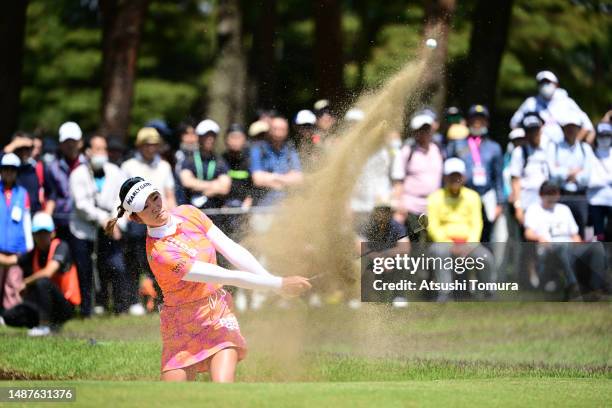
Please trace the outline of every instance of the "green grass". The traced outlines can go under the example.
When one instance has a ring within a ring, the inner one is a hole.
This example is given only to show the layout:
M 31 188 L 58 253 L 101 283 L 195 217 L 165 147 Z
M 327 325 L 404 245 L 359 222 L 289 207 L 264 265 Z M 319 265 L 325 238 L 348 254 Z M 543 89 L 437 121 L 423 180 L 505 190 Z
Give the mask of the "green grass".
M 111 400 L 115 406 L 126 407 L 146 406 L 150 408 L 219 406 L 228 407 L 268 407 L 272 406 L 291 407 L 370 407 L 374 405 L 381 407 L 438 407 L 442 406 L 457 407 L 491 406 L 542 407 L 605 407 L 612 397 L 612 382 L 593 379 L 565 380 L 539 379 L 502 379 L 387 382 L 312 383 L 280 383 L 236 384 L 187 383 L 113 382 L 68 382 L 62 383 L 34 382 L 28 386 L 43 386 L 76 387 L 76 402 L 63 405 L 71 407 L 108 406 Z M 24 386 L 20 382 L 2 383 L 2 386 Z M 22 406 L 32 407 L 37 405 L 29 403 Z M 50 404 L 41 403 L 37 406 L 45 407 Z
M 381 406 L 462 406 L 470 404 L 516 406 L 604 406 L 612 397 L 612 304 L 499 303 L 415 304 L 402 311 L 379 305 L 369 305 L 355 312 L 340 306 L 311 310 L 298 303 L 288 310 L 269 308 L 239 316 L 243 333 L 249 344 L 249 356 L 239 365 L 237 379 L 243 383 L 228 386 L 207 383 L 163 384 L 158 382 L 161 347 L 158 316 L 134 317 L 111 317 L 69 322 L 60 335 L 47 338 L 26 338 L 24 330 L 0 328 L 0 379 L 25 380 L 16 384 L 30 384 L 32 380 L 67 381 L 76 386 L 80 401 L 95 406 L 107 399 L 123 404 L 140 401 L 152 406 L 174 406 L 175 396 L 179 405 L 200 404 L 204 401 L 228 401 L 230 406 L 244 400 L 243 406 L 350 406 L 368 406 L 374 403 Z M 140 381 L 126 383 L 121 380 Z

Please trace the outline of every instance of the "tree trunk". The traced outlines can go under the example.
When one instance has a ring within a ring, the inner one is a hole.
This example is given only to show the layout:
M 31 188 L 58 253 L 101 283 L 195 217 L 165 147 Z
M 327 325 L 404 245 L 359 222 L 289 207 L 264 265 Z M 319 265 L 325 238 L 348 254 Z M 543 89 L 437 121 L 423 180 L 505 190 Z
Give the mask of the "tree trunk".
M 437 47 L 433 49 L 432 64 L 428 71 L 427 84 L 423 94 L 424 98 L 423 102 L 431 105 L 440 113 L 445 106 L 446 92 L 447 88 L 446 83 L 446 69 L 448 53 L 448 38 L 450 26 L 456 5 L 456 0 L 435 0 L 427 2 L 425 7 L 426 19 L 423 34 L 425 40 L 432 38 L 437 41 Z
M 150 0 L 100 0 L 100 8 L 102 16 L 103 34 L 102 122 L 100 128 L 100 132 L 105 135 L 115 135 L 127 141 L 136 72 L 138 51 L 141 37 L 143 24 Z
M 242 16 L 238 0 L 222 0 L 219 5 L 219 18 L 217 29 L 219 50 L 209 90 L 208 117 L 218 122 L 223 133 L 232 122 L 244 123 L 246 104 L 246 61 L 242 44 Z M 219 143 L 222 144 L 224 138 L 218 138 Z
M 315 18 L 315 57 L 317 92 L 317 97 L 329 99 L 334 107 L 344 97 L 343 70 L 342 32 L 341 21 L 341 5 L 339 0 L 317 0 L 314 4 L 315 10 L 314 14 Z
M 276 88 L 276 59 L 275 55 L 276 49 L 276 27 L 277 21 L 276 0 L 262 0 L 261 15 L 254 31 L 254 44 L 251 59 L 253 63 L 252 68 L 257 86 L 256 93 L 257 108 L 274 108 L 277 101 Z
M 0 56 L 0 83 L 2 87 L 0 94 L 0 146 L 9 143 L 12 133 L 17 129 L 20 107 L 20 97 L 24 48 L 24 42 L 26 19 L 27 0 L 12 0 L 4 3 L 0 15 Z
M 497 1 L 479 0 L 474 11 L 472 19 L 473 26 L 471 34 L 470 47 L 466 68 L 467 74 L 463 96 L 465 106 L 477 103 L 487 105 L 492 112 L 495 107 L 495 100 L 499 70 L 503 53 L 506 47 L 513 4 L 513 0 L 501 0 Z

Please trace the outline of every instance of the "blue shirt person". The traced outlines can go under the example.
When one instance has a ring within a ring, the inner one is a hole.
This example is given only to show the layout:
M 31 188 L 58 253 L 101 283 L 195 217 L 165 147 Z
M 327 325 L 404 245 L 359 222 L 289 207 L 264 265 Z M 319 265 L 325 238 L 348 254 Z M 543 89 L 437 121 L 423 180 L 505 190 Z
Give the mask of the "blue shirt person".
M 282 117 L 275 117 L 271 119 L 268 139 L 255 144 L 251 149 L 251 159 L 250 170 L 255 188 L 254 199 L 255 204 L 263 206 L 272 205 L 284 198 L 288 187 L 301 183 L 303 179 L 301 165 L 297 151 L 287 140 L 289 128 L 287 120 Z

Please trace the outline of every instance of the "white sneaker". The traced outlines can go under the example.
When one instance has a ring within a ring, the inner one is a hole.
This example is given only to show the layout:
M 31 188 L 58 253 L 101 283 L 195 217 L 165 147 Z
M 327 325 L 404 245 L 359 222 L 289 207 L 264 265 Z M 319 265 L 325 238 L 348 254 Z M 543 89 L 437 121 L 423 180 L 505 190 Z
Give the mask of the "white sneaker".
M 392 306 L 395 308 L 405 308 L 409 306 L 409 302 L 408 302 L 407 298 L 398 296 L 399 297 L 395 297 L 392 302 Z
M 234 298 L 234 303 L 238 311 L 243 312 L 247 311 L 248 305 L 248 299 L 246 293 L 242 290 L 238 290 Z
M 253 293 L 252 291 L 251 302 L 251 309 L 254 310 L 260 310 L 267 298 L 263 293 L 258 291 L 254 291 Z
M 129 315 L 134 316 L 142 316 L 146 314 L 146 311 L 143 305 L 139 303 L 130 306 L 128 311 Z
M 98 306 L 94 306 L 93 310 L 93 314 L 99 316 L 99 315 L 103 315 L 105 313 L 105 309 L 103 306 L 97 305 Z
M 6 326 L 6 324 L 2 316 L 0 316 L 0 327 Z
M 557 290 L 557 285 L 555 281 L 548 281 L 544 286 L 544 290 L 547 292 L 553 292 Z
M 51 334 L 51 330 L 49 326 L 37 326 L 27 331 L 27 335 L 31 337 L 38 337 L 47 336 Z
M 538 275 L 536 274 L 538 273 L 531 273 L 529 277 L 530 283 L 531 284 L 533 288 L 538 288 L 540 284 L 540 280 Z
M 358 299 L 350 299 L 347 304 L 349 308 L 355 310 L 361 308 L 362 304 L 362 302 Z
M 322 306 L 322 302 L 321 298 L 318 294 L 314 293 L 316 294 L 312 294 L 309 299 L 309 306 L 314 307 L 320 307 Z

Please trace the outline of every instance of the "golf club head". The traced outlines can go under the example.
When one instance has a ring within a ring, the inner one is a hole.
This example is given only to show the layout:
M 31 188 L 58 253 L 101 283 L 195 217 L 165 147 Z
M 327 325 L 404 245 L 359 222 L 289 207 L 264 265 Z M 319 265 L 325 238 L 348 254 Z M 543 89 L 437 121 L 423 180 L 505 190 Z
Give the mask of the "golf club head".
M 420 227 L 416 230 L 421 231 L 427 229 L 428 225 L 428 217 L 427 215 L 423 213 L 424 214 L 420 214 L 417 220 L 418 223 Z

